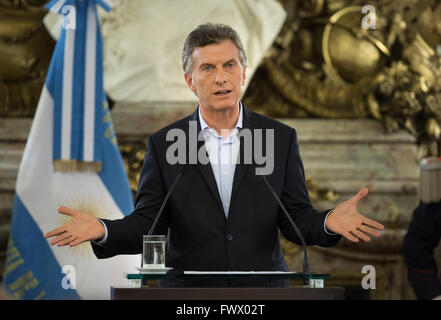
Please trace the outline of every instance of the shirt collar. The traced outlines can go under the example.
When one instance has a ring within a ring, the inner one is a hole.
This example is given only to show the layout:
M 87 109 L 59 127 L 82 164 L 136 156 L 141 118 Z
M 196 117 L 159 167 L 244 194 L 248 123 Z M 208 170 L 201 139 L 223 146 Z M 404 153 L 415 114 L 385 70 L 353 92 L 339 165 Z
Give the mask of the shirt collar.
M 243 122 L 243 111 L 242 102 L 239 102 L 239 115 L 235 128 L 242 128 Z M 214 130 L 213 128 L 209 127 L 209 126 L 205 121 L 202 116 L 200 109 L 200 107 L 199 105 L 198 112 L 199 120 L 201 127 L 201 131 L 207 128 L 210 128 Z

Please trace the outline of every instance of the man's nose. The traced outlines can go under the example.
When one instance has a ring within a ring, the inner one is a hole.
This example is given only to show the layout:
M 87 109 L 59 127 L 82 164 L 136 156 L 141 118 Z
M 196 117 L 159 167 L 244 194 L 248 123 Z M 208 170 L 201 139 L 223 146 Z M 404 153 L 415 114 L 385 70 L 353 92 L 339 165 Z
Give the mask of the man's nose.
M 217 71 L 215 80 L 217 84 L 221 84 L 225 83 L 227 79 L 227 75 L 226 74 L 223 70 L 218 70 L 220 71 Z

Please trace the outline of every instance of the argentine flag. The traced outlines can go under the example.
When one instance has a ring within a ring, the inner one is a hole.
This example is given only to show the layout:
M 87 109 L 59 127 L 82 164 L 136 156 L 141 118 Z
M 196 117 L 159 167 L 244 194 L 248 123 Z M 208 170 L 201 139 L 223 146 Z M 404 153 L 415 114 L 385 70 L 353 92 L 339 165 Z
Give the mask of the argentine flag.
M 4 288 L 17 299 L 109 299 L 111 285 L 125 285 L 127 280 L 123 278 L 123 273 L 132 271 L 139 264 L 140 256 L 120 256 L 98 261 L 93 252 L 89 241 L 74 247 L 65 246 L 49 246 L 49 240 L 44 239 L 44 233 L 67 223 L 72 218 L 58 214 L 57 209 L 60 205 L 89 212 L 99 218 L 118 219 L 132 212 L 133 203 L 128 181 L 118 148 L 110 114 L 103 87 L 102 52 L 102 42 L 97 13 L 97 4 L 110 11 L 110 3 L 105 0 L 61 0 L 49 2 L 47 8 L 65 15 L 65 22 L 54 52 L 21 162 L 16 184 L 16 189 L 3 283 Z

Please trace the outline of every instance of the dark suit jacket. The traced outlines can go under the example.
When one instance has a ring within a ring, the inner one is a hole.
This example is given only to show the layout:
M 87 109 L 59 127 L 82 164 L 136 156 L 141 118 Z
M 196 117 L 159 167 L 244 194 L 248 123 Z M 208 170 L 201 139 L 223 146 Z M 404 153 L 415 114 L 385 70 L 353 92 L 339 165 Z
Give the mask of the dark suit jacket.
M 435 298 L 441 294 L 441 283 L 436 262 L 434 256 L 434 250 L 438 245 L 441 238 L 441 202 L 435 203 L 425 203 L 421 202 L 414 211 L 413 217 L 408 227 L 408 231 L 403 240 L 403 254 L 408 270 L 408 279 L 418 299 L 426 300 Z
M 166 266 L 181 270 L 226 271 L 288 271 L 279 240 L 279 229 L 288 240 L 300 244 L 300 240 L 260 175 L 255 175 L 255 166 L 242 160 L 236 166 L 228 217 L 225 216 L 214 176 L 210 165 L 196 164 L 190 165 L 177 184 L 170 197 L 165 210 L 156 227 L 154 234 L 169 234 L 166 251 Z M 103 246 L 92 244 L 95 255 L 99 258 L 106 258 L 121 254 L 138 254 L 142 252 L 143 235 L 147 234 L 167 192 L 182 166 L 169 164 L 166 160 L 166 151 L 173 141 L 166 141 L 166 134 L 170 129 L 177 128 L 184 130 L 188 134 L 190 120 L 197 121 L 199 134 L 198 109 L 193 114 L 160 130 L 149 137 L 134 210 L 130 215 L 115 221 L 103 220 L 108 229 L 108 240 Z M 330 246 L 335 245 L 342 237 L 327 235 L 324 230 L 324 220 L 328 211 L 320 212 L 312 207 L 305 184 L 304 170 L 300 156 L 296 130 L 279 122 L 251 111 L 244 106 L 243 115 L 243 128 L 256 129 L 274 129 L 275 142 L 274 147 L 275 156 L 273 172 L 267 178 L 275 190 L 301 231 L 308 245 Z M 243 155 L 243 144 L 241 141 L 240 154 Z M 202 146 L 205 142 L 199 142 L 198 147 Z

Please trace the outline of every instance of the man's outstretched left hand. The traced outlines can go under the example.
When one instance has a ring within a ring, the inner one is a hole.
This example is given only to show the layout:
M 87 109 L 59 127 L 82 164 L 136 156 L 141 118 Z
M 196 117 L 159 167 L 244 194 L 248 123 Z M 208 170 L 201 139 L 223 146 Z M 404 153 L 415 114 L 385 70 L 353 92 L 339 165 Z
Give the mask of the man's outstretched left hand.
M 358 202 L 368 194 L 368 188 L 363 188 L 353 197 L 339 204 L 329 215 L 326 221 L 326 229 L 330 231 L 341 235 L 353 242 L 359 242 L 360 239 L 367 242 L 371 240 L 370 236 L 379 237 L 380 233 L 376 230 L 383 230 L 385 226 L 371 219 L 365 217 L 358 212 L 357 209 Z

